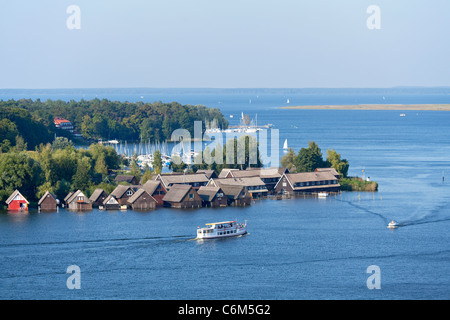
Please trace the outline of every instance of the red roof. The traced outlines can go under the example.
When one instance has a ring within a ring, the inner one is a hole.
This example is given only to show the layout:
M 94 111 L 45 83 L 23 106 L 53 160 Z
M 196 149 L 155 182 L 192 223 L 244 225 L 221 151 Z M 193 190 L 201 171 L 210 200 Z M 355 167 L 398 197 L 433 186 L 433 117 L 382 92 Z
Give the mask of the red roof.
M 54 124 L 57 125 L 61 124 L 62 123 L 71 123 L 70 121 L 60 117 L 56 117 L 55 119 L 54 117 Z

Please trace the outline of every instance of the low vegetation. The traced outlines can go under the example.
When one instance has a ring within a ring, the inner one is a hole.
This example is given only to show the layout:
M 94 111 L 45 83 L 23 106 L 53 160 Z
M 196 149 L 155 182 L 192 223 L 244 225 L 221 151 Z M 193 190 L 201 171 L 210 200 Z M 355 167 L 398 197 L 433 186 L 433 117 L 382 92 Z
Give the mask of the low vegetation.
M 341 186 L 341 190 L 344 191 L 355 191 L 370 192 L 374 192 L 378 191 L 378 183 L 374 181 L 368 181 L 363 179 L 359 177 L 349 177 L 345 178 L 342 178 L 338 181 Z

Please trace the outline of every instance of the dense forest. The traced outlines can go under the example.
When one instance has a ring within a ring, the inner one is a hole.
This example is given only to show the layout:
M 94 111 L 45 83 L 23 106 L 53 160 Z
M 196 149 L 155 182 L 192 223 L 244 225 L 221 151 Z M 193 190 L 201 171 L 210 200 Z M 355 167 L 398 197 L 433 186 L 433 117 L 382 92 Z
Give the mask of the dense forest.
M 168 103 L 157 102 L 151 103 L 138 102 L 134 103 L 95 99 L 75 101 L 49 100 L 42 102 L 38 99 L 34 101 L 30 99 L 0 101 L 0 146 L 4 153 L 11 146 L 15 146 L 15 136 L 21 136 L 30 149 L 33 149 L 41 143 L 47 143 L 53 141 L 54 135 L 70 137 L 67 132 L 55 128 L 53 122 L 54 117 L 62 117 L 72 122 L 77 132 L 81 133 L 85 139 L 104 139 L 164 141 L 170 139 L 172 132 L 179 128 L 187 129 L 193 137 L 194 131 L 194 121 L 211 121 L 215 118 L 220 127 L 227 128 L 229 123 L 223 116 L 219 109 L 206 107 L 201 105 L 182 105 L 176 102 Z

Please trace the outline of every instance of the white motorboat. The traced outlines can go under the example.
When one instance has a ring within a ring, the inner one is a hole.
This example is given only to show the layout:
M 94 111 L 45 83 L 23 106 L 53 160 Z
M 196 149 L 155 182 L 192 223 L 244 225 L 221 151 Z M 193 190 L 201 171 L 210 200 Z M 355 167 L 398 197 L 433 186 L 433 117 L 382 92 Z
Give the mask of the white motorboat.
M 319 192 L 318 195 L 319 198 L 324 198 L 328 197 L 328 193 L 326 192 Z
M 204 225 L 208 226 L 203 228 L 198 227 L 197 232 L 197 239 L 208 239 L 221 238 L 235 236 L 243 235 L 247 233 L 246 227 L 248 222 L 240 223 L 236 221 L 224 221 L 222 222 L 208 223 Z
M 397 222 L 393 220 L 387 225 L 387 228 L 393 229 L 398 227 L 399 226 Z

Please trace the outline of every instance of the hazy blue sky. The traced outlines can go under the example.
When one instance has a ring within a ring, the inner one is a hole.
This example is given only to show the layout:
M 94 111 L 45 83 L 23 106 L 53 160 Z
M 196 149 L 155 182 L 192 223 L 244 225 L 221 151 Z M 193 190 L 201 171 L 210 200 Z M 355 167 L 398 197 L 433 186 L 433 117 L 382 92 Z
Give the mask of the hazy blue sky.
M 94 0 L 42 0 L 38 1 L 0 0 L 0 88 L 72 88 L 137 87 L 290 87 L 388 87 L 400 85 L 423 86 L 450 86 L 450 0 L 313 0 L 307 1 L 295 0 L 157 0 L 98 1 Z M 66 25 L 68 5 L 77 4 L 81 10 L 81 29 L 69 30 Z M 366 11 L 369 5 L 378 5 L 381 10 L 381 30 L 369 30 L 365 24 L 370 15 Z

